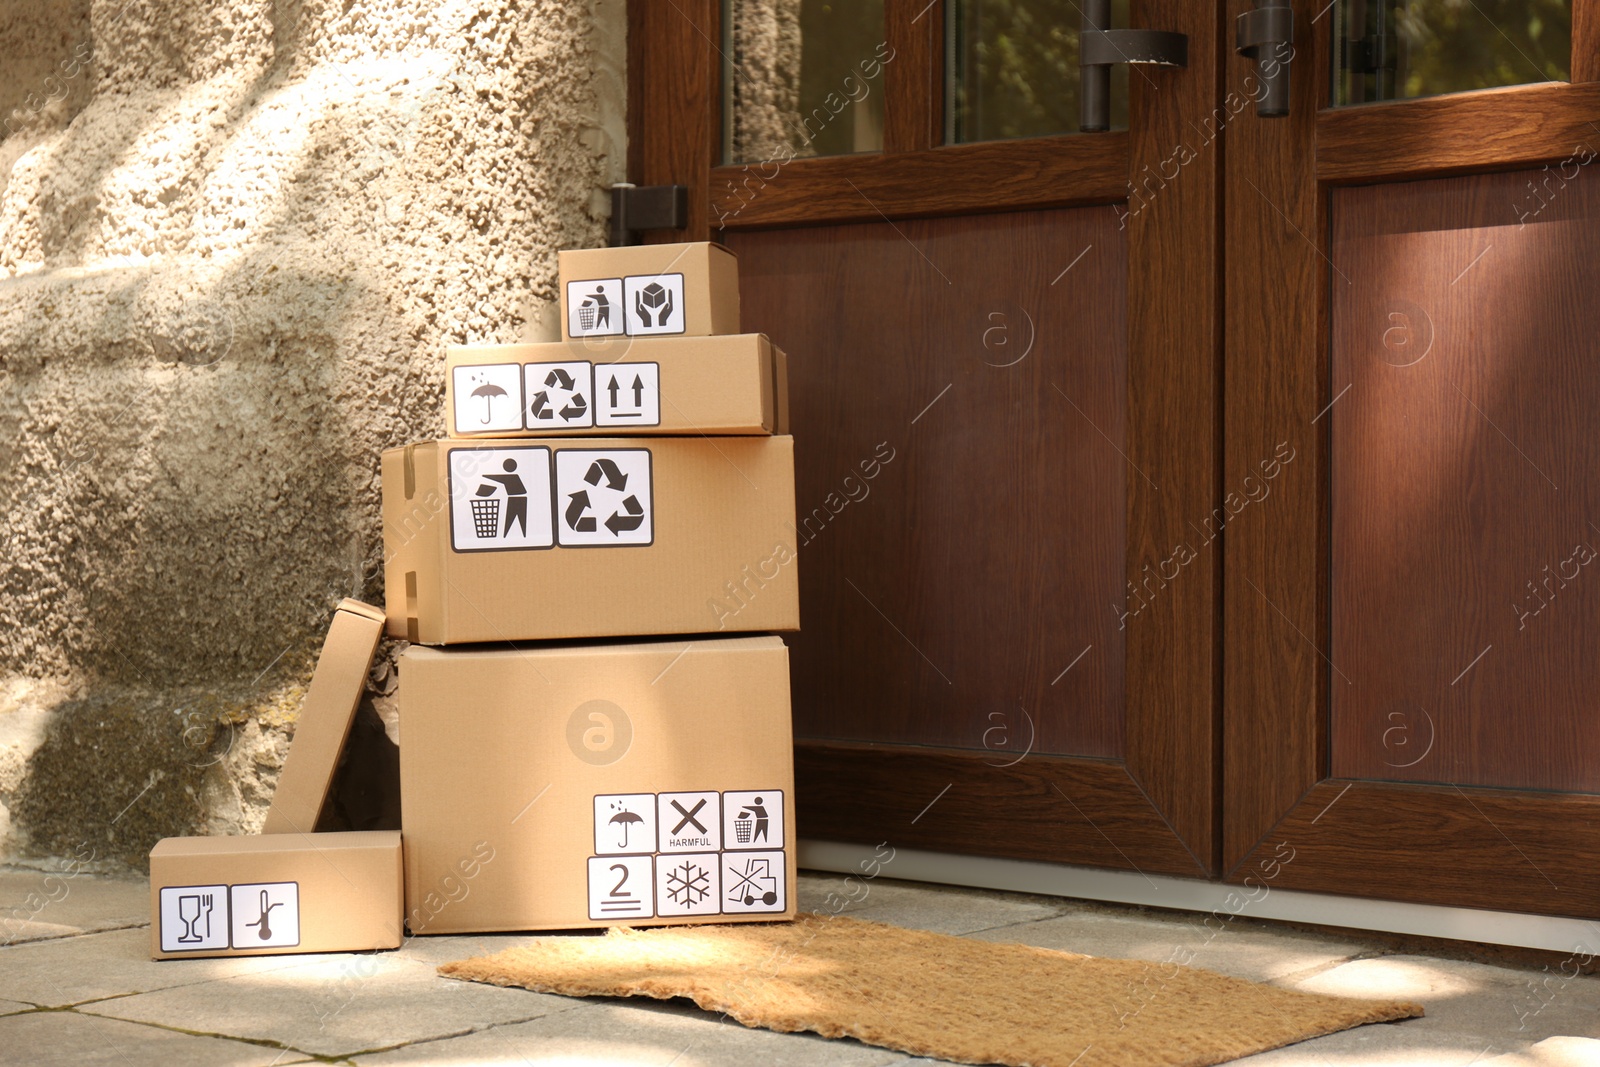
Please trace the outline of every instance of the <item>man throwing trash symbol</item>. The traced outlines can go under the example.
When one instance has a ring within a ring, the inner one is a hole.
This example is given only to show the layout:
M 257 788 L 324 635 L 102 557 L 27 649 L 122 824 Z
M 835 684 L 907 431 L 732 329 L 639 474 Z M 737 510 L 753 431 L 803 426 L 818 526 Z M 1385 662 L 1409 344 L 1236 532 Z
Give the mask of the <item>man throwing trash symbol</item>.
M 501 468 L 507 473 L 485 475 L 485 482 L 476 489 L 476 497 L 492 497 L 498 486 L 504 489 L 507 499 L 501 536 L 509 536 L 513 521 L 520 525 L 522 536 L 527 537 L 528 492 L 522 478 L 516 474 L 517 461 L 507 458 Z

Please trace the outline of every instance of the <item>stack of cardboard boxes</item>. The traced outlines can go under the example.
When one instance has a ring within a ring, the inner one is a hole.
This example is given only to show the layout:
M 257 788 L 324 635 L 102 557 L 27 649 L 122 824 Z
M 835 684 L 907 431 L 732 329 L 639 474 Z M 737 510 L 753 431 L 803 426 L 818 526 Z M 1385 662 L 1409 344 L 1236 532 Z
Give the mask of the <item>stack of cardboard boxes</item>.
M 382 458 L 388 633 L 413 642 L 401 657 L 400 732 L 405 923 L 414 935 L 792 917 L 795 860 L 787 648 L 769 632 L 798 629 L 793 463 L 783 354 L 761 335 L 738 335 L 737 261 L 723 247 L 691 244 L 561 252 L 563 342 L 451 349 L 447 357 L 447 439 L 390 450 Z M 311 834 L 378 634 L 376 612 L 347 601 L 335 619 L 275 801 L 267 838 L 169 840 L 151 853 L 156 955 L 213 954 L 214 945 L 173 948 L 227 888 L 229 917 L 252 921 L 241 941 L 250 952 L 269 911 L 275 936 L 288 909 L 286 885 L 330 866 L 345 876 L 345 898 L 328 906 L 381 912 L 399 944 L 398 890 L 349 877 L 344 852 L 390 848 L 391 871 L 401 858 L 397 835 Z M 311 917 L 323 904 L 298 885 L 298 950 L 390 947 L 370 937 L 307 945 Z M 166 897 L 172 897 L 173 937 L 166 936 Z

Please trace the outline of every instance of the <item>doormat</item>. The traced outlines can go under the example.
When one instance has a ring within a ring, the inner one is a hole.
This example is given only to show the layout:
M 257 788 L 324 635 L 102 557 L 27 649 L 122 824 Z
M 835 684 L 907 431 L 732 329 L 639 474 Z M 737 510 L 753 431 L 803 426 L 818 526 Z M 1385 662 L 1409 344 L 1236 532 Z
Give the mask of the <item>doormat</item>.
M 978 941 L 846 918 L 808 915 L 789 923 L 612 930 L 602 937 L 546 936 L 527 946 L 439 967 L 449 977 L 574 996 L 684 997 L 751 1027 L 814 1033 L 957 1062 L 1037 1067 L 1092 1067 L 1096 1065 L 1210 1065 L 1365 1024 L 1421 1016 L 1422 1007 L 1403 1001 L 1350 999 L 1292 991 L 1187 967 L 1093 957 L 1020 945 Z

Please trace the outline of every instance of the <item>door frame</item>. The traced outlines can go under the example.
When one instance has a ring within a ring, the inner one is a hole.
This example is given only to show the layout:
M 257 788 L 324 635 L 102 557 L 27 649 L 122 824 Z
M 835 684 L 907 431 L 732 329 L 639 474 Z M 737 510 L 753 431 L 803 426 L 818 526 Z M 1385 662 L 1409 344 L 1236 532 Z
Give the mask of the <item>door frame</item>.
M 721 132 L 721 6 L 718 0 L 629 0 L 629 178 L 637 184 L 682 184 L 689 188 L 689 227 L 645 237 L 662 241 L 714 239 L 721 229 L 759 229 L 1126 202 L 1137 178 L 1148 194 L 1128 217 L 1127 581 L 1147 582 L 1214 512 L 1221 480 L 1221 143 L 1211 143 L 1172 181 L 1173 149 L 1211 116 L 1222 82 L 1223 12 L 1181 0 L 1134 0 L 1133 25 L 1187 33 L 1190 65 L 1183 72 L 1146 68 L 1131 79 L 1129 131 L 942 147 L 943 0 L 886 0 L 886 42 L 895 52 L 884 68 L 885 149 L 882 153 L 742 166 L 717 166 Z M 796 755 L 800 829 L 809 838 L 874 843 L 1202 877 L 1217 873 L 1221 859 L 1221 562 L 1219 542 L 1207 546 L 1128 624 L 1125 661 L 1126 751 L 1123 761 L 1031 755 L 1006 768 L 982 751 L 798 741 Z
M 1224 582 L 1223 876 L 1242 883 L 1285 845 L 1293 851 L 1273 882 L 1284 887 L 1414 902 L 1573 916 L 1600 916 L 1600 796 L 1346 780 L 1329 778 L 1330 423 L 1322 417 L 1337 399 L 1330 380 L 1330 191 L 1335 187 L 1539 166 L 1562 159 L 1600 123 L 1600 2 L 1574 0 L 1571 80 L 1336 109 L 1328 106 L 1333 17 L 1318 17 L 1328 0 L 1296 0 L 1290 116 L 1264 120 L 1242 114 L 1229 129 L 1224 270 L 1229 347 L 1225 394 L 1227 480 L 1244 476 L 1262 452 L 1290 439 L 1306 459 L 1277 485 L 1275 505 L 1255 510 L 1229 529 Z M 1230 53 L 1225 70 L 1229 86 L 1240 85 L 1253 68 L 1248 60 Z M 1230 17 L 1247 10 L 1251 0 L 1230 0 Z

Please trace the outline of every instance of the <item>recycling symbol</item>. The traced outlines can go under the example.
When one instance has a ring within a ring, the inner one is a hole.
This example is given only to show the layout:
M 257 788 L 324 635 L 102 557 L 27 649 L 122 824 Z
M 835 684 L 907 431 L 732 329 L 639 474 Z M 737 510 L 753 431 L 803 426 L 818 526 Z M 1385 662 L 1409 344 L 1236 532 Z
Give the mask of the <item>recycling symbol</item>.
M 580 383 L 564 368 L 559 366 L 552 369 L 543 380 L 543 388 L 531 397 L 529 412 L 532 419 L 568 425 L 584 421 L 588 411 L 588 404 L 583 394 L 586 382 Z
M 614 508 L 603 524 L 615 538 L 623 533 L 637 530 L 643 525 L 645 517 L 644 508 L 635 494 L 627 493 L 628 477 L 611 458 L 599 458 L 591 464 L 582 480 L 599 491 L 604 480 L 604 493 L 616 499 Z M 593 533 L 597 531 L 597 514 L 608 510 L 604 505 L 597 507 L 588 490 L 580 490 L 569 494 L 565 518 L 568 527 L 579 533 Z

